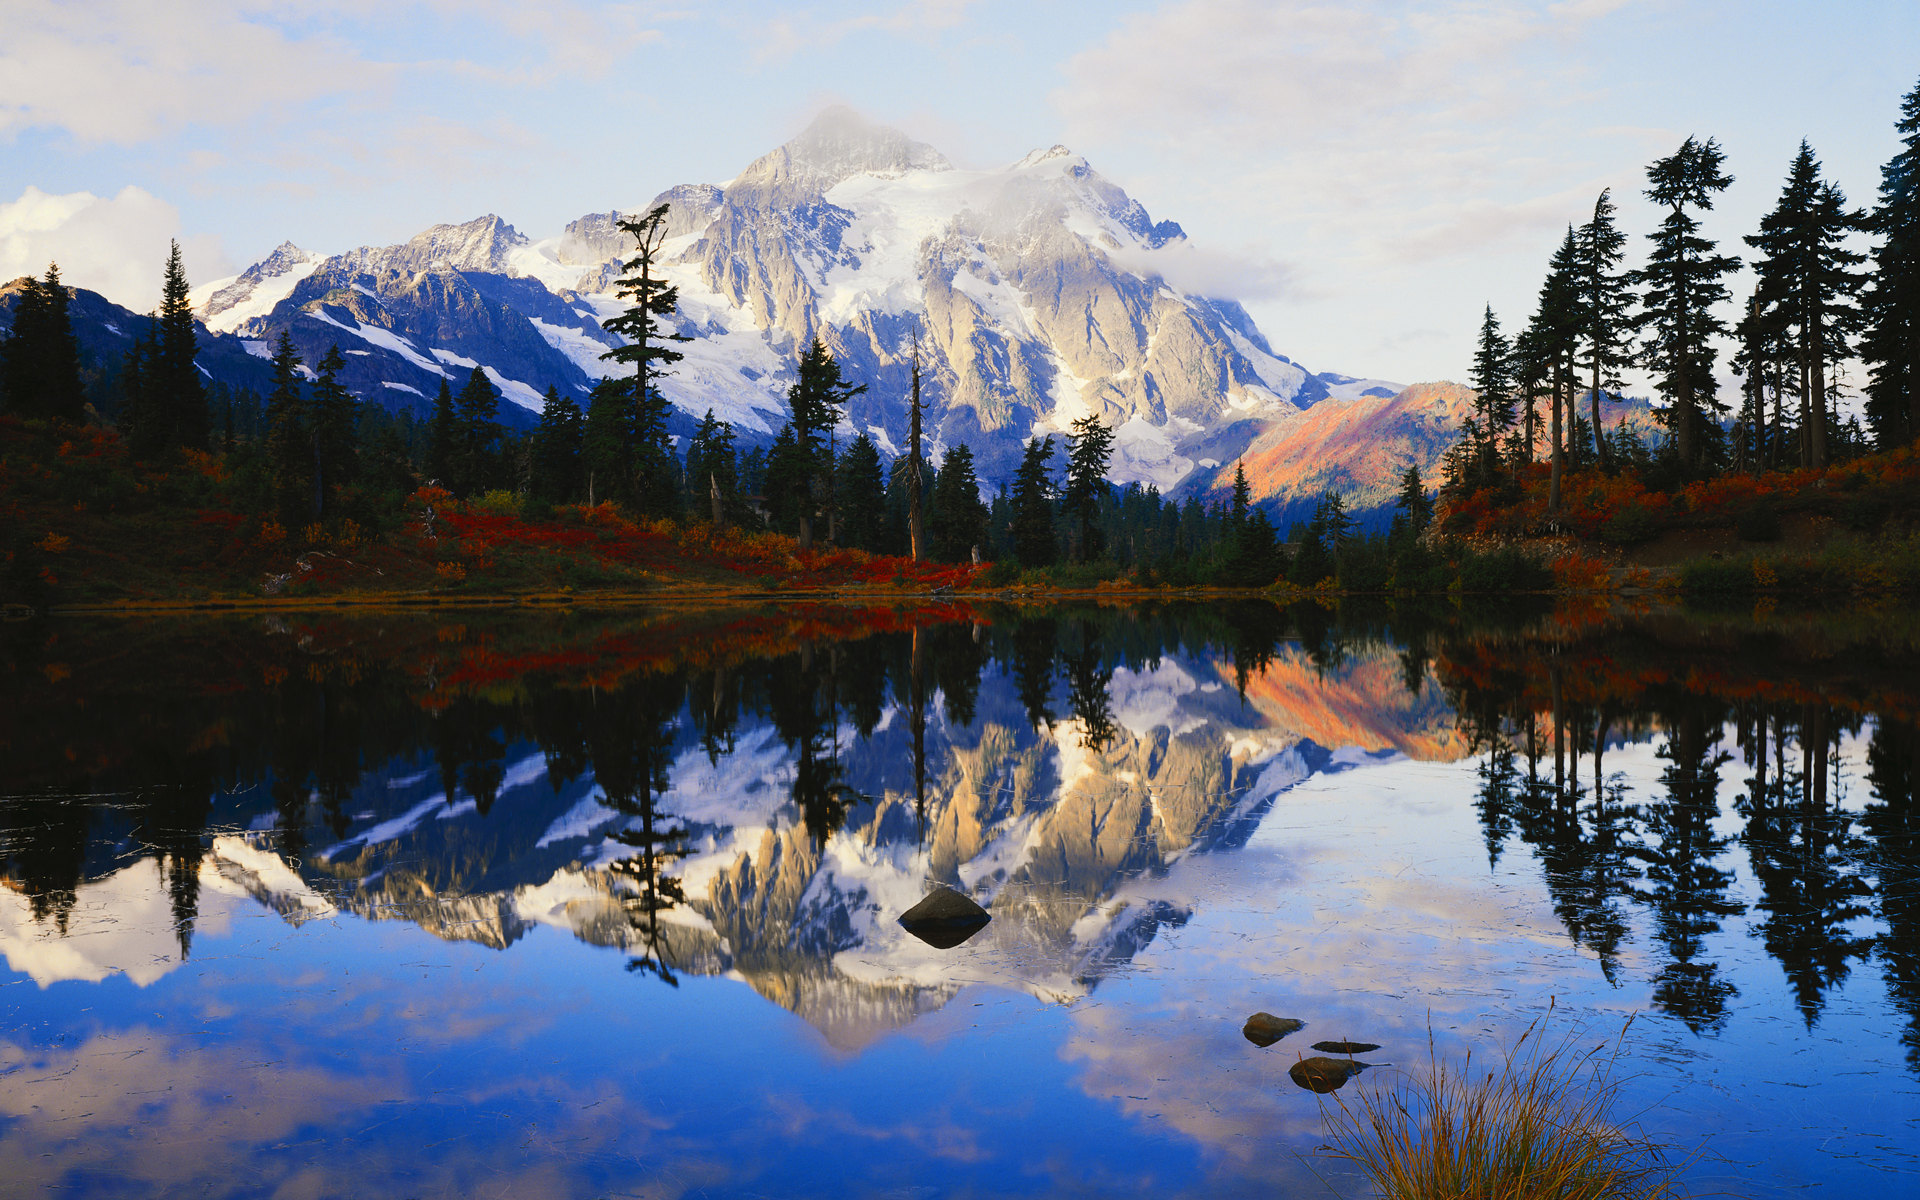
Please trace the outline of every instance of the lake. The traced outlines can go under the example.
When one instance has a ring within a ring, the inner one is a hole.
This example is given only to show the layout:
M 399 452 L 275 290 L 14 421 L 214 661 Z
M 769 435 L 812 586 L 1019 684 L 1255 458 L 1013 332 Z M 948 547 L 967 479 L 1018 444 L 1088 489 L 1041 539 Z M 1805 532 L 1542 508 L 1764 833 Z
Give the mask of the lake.
M 1534 1021 L 1578 1046 L 1620 1040 L 1620 1118 L 1673 1145 L 1696 1192 L 1849 1196 L 1920 1191 L 1920 645 L 1912 615 L 1465 607 L 1290 607 L 1245 600 L 1137 605 L 810 605 L 674 612 L 297 614 L 7 623 L 0 635 L 0 1175 L 17 1194 L 252 1197 L 1363 1196 L 1364 1185 L 1324 1153 L 1328 1103 L 1444 1056 L 1494 1062 Z M 908 932 L 896 918 L 943 885 L 982 905 L 991 922 L 945 950 Z M 1295 1086 L 1288 1069 L 1321 1040 L 1375 1043 L 1367 1070 L 1332 1099 Z M 1258 1011 L 1305 1023 L 1265 1048 L 1241 1032 Z

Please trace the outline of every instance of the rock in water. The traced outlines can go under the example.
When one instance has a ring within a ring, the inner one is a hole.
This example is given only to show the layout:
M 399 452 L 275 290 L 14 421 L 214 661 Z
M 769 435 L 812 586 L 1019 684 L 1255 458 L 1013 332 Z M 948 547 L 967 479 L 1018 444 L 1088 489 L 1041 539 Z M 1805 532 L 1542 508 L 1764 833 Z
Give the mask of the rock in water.
M 951 948 L 967 941 L 991 921 L 991 915 L 969 897 L 944 885 L 928 895 L 898 918 L 898 923 L 910 933 L 938 949 Z
M 1265 1012 L 1258 1012 L 1247 1019 L 1242 1034 L 1251 1042 L 1258 1046 L 1265 1047 L 1304 1027 L 1304 1021 L 1290 1018 L 1280 1018 Z
M 1380 1049 L 1378 1044 L 1347 1041 L 1326 1041 L 1314 1043 L 1311 1048 L 1325 1053 L 1349 1055 L 1367 1053 Z
M 1289 1069 L 1289 1075 L 1298 1086 L 1322 1094 L 1329 1093 L 1339 1088 L 1352 1077 L 1364 1070 L 1367 1065 L 1349 1060 L 1316 1057 L 1299 1060 Z

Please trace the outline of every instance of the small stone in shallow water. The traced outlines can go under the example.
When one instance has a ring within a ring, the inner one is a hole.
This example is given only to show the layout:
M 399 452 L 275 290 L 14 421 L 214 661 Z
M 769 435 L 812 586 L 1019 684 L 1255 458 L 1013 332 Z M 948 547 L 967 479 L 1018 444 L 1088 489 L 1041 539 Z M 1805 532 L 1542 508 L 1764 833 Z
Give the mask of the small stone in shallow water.
M 1258 1046 L 1265 1047 L 1304 1027 L 1304 1022 L 1297 1019 L 1277 1017 L 1267 1012 L 1258 1012 L 1248 1018 L 1243 1028 L 1243 1034 L 1247 1040 Z
M 1298 1061 L 1289 1070 L 1289 1075 L 1299 1087 L 1323 1094 L 1332 1092 L 1366 1068 L 1367 1064 L 1344 1059 L 1335 1059 L 1315 1056 Z
M 1370 1043 L 1346 1041 L 1326 1041 L 1314 1043 L 1311 1048 L 1325 1053 L 1349 1055 L 1367 1053 L 1380 1049 L 1379 1045 Z
M 991 921 L 991 914 L 967 896 L 944 885 L 928 895 L 898 918 L 898 923 L 917 938 L 938 949 L 947 949 L 965 942 Z

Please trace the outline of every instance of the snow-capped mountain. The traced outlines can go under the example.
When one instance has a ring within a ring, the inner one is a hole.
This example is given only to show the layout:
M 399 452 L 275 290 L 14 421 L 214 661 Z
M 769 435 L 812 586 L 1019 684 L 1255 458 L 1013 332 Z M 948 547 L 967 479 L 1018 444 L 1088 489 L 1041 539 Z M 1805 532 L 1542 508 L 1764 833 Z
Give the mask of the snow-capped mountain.
M 679 330 L 695 338 L 662 390 L 690 421 L 711 409 L 751 440 L 768 440 L 786 417 L 785 394 L 797 355 L 818 336 L 867 391 L 850 405 L 847 429 L 866 431 L 890 454 L 905 446 L 908 364 L 918 341 L 934 451 L 965 441 L 988 481 L 1007 478 L 1027 437 L 1061 431 L 1089 412 L 1119 428 L 1112 478 L 1155 482 L 1164 489 L 1209 476 L 1273 424 L 1319 403 L 1398 392 L 1396 384 L 1313 373 L 1275 351 L 1237 301 L 1183 291 L 1169 282 L 1192 249 L 1177 223 L 1153 220 L 1144 207 L 1066 148 L 1054 146 L 996 170 L 959 170 L 933 148 L 837 108 L 723 185 L 681 184 L 653 199 L 671 205 L 664 272 L 680 288 Z M 310 362 L 336 342 L 349 359 L 348 387 L 395 408 L 421 406 L 443 379 L 457 384 L 477 365 L 529 416 L 549 386 L 583 396 L 606 369 L 599 356 L 617 341 L 601 324 L 625 307 L 613 290 L 631 241 L 617 228 L 618 210 L 583 215 L 554 236 L 531 240 L 495 215 L 433 228 L 398 246 L 365 247 L 321 260 L 288 244 L 237 277 L 203 287 L 201 312 L 211 330 L 240 334 L 259 355 L 283 328 Z

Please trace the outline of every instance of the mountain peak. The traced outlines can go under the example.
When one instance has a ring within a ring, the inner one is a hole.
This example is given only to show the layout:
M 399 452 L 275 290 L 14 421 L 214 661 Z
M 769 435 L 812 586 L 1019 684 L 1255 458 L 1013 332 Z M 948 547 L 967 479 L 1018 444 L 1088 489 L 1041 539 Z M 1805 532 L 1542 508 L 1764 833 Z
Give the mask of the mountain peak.
M 822 111 L 800 134 L 750 165 L 728 188 L 729 194 L 766 192 L 769 196 L 787 199 L 821 195 L 842 181 L 860 175 L 895 177 L 911 171 L 947 171 L 953 166 L 938 150 L 893 128 L 873 123 L 846 106 L 834 106 Z
M 1055 144 L 1049 148 L 1032 150 L 1014 165 L 1015 170 L 1033 167 L 1053 159 L 1080 159 L 1077 155 L 1065 145 Z
M 265 258 L 248 269 L 249 273 L 257 273 L 258 278 L 282 276 L 300 265 L 318 261 L 320 256 L 299 247 L 289 240 L 280 244 Z
M 843 105 L 826 108 L 803 131 L 784 146 L 794 161 L 836 170 L 847 168 L 890 174 L 913 169 L 936 170 L 952 169 L 949 161 L 932 146 L 915 141 L 897 129 L 871 122 L 849 107 Z
M 330 266 L 379 275 L 391 273 L 410 275 L 425 271 L 483 271 L 509 273 L 508 255 L 516 248 L 527 244 L 529 240 L 496 214 L 486 214 L 463 223 L 434 225 L 418 234 L 402 245 L 381 248 L 364 246 L 328 262 Z

